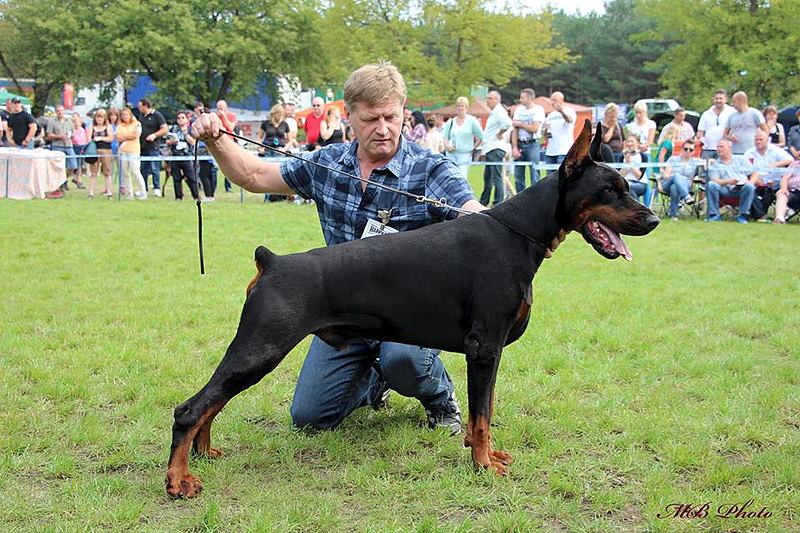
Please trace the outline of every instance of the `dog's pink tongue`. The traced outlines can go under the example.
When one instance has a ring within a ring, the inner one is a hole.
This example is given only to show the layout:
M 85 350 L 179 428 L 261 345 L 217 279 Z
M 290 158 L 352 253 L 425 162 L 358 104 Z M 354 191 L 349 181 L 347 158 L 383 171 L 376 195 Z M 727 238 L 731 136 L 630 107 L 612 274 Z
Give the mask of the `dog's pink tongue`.
M 612 244 L 616 250 L 618 252 L 628 261 L 632 261 L 632 254 L 630 250 L 619 234 L 602 223 L 598 222 L 600 226 L 607 234 Z

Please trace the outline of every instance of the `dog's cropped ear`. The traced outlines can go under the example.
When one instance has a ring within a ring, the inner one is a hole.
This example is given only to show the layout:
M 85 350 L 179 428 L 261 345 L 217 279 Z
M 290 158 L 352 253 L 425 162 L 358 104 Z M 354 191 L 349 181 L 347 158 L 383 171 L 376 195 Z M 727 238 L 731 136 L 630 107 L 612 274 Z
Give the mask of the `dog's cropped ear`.
M 559 181 L 563 182 L 569 178 L 579 176 L 586 165 L 591 162 L 590 149 L 592 133 L 591 122 L 587 119 L 584 123 L 583 129 L 573 144 L 561 165 L 559 168 Z
M 595 133 L 590 148 L 590 155 L 592 160 L 601 162 L 604 161 L 602 155 L 601 149 L 602 139 L 602 125 L 601 121 L 598 121 Z

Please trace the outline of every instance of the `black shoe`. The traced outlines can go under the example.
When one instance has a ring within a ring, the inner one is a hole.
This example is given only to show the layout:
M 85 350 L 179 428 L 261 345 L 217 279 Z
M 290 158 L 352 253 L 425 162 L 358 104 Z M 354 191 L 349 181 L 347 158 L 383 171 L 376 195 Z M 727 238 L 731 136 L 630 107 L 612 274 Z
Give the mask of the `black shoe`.
M 443 428 L 449 430 L 452 435 L 460 434 L 463 430 L 461 422 L 461 413 L 453 391 L 452 390 L 445 406 L 439 407 L 430 407 L 426 406 L 425 410 L 428 422 L 429 429 Z

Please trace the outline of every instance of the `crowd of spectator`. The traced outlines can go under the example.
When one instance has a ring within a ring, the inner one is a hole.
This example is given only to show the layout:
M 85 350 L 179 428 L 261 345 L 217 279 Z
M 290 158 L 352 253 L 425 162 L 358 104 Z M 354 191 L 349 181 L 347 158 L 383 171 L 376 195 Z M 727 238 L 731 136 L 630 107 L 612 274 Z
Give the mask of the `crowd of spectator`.
M 787 133 L 777 119 L 777 108 L 768 106 L 761 111 L 749 106 L 747 94 L 736 92 L 728 106 L 726 90 L 717 90 L 711 106 L 701 114 L 696 131 L 686 119 L 686 111 L 680 107 L 659 135 L 643 101 L 633 106 L 634 119 L 623 125 L 618 105 L 609 102 L 600 118 L 603 160 L 618 167 L 633 196 L 647 205 L 658 190 L 669 199 L 669 217 L 677 221 L 681 207 L 690 205 L 697 197 L 691 190 L 698 174 L 703 175 L 707 220 L 719 220 L 720 199 L 738 199 L 736 221 L 765 220 L 769 208 L 775 203 L 774 223 L 784 223 L 800 206 L 794 162 L 800 158 L 800 126 L 793 126 Z M 55 117 L 36 120 L 23 108 L 18 98 L 11 98 L 0 115 L 4 146 L 27 148 L 42 146 L 65 153 L 68 182 L 49 196 L 58 197 L 72 185 L 82 190 L 88 180 L 87 197 L 93 199 L 98 181 L 103 184 L 102 197 L 113 197 L 113 175 L 120 175 L 120 192 L 125 198 L 142 200 L 162 196 L 161 183 L 162 170 L 173 181 L 175 200 L 182 200 L 185 181 L 193 198 L 213 202 L 217 186 L 217 168 L 212 158 L 203 159 L 196 170 L 190 156 L 196 143 L 190 132 L 194 118 L 207 110 L 199 100 L 192 110 L 180 111 L 171 126 L 147 98 L 141 98 L 135 109 L 97 109 L 86 121 L 76 113 L 68 117 L 63 106 L 55 107 Z M 460 96 L 455 103 L 455 115 L 447 120 L 435 111 L 427 116 L 420 110 L 404 109 L 402 135 L 406 141 L 421 145 L 454 161 L 465 178 L 476 159 L 484 161 L 482 203 L 493 206 L 538 181 L 542 164 L 560 164 L 571 146 L 578 116 L 559 90 L 550 94 L 550 113 L 535 103 L 535 91 L 523 88 L 515 105 L 504 106 L 499 91 L 489 91 L 485 102 L 490 111 L 483 127 L 477 118 L 468 114 L 469 100 Z M 270 156 L 273 149 L 295 153 L 353 140 L 354 136 L 339 108 L 316 96 L 306 120 L 298 121 L 294 103 L 275 104 L 258 128 L 258 156 Z M 240 132 L 236 116 L 221 99 L 214 109 L 230 131 Z M 201 141 L 196 148 L 201 156 L 209 153 Z M 283 196 L 265 195 L 265 201 L 285 200 Z M 654 168 L 648 168 L 653 147 Z M 224 180 L 226 192 L 232 190 L 229 181 Z M 162 168 L 164 155 L 172 159 Z M 118 160 L 122 168 L 113 169 Z

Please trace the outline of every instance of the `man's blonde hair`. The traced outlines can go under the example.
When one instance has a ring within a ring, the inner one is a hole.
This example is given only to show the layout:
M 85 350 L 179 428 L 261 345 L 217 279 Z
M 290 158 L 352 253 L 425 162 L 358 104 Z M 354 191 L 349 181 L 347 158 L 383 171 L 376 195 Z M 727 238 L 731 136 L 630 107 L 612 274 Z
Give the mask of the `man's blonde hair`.
M 351 74 L 344 85 L 344 101 L 348 110 L 352 110 L 355 103 L 363 103 L 367 105 L 378 105 L 396 98 L 403 104 L 406 98 L 406 88 L 403 77 L 394 65 L 386 61 L 382 61 L 376 64 L 370 64 L 362 66 Z

